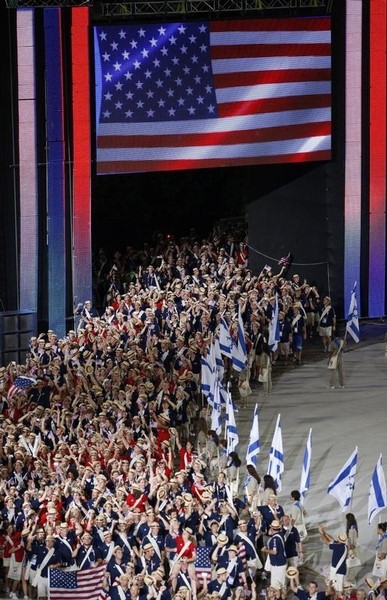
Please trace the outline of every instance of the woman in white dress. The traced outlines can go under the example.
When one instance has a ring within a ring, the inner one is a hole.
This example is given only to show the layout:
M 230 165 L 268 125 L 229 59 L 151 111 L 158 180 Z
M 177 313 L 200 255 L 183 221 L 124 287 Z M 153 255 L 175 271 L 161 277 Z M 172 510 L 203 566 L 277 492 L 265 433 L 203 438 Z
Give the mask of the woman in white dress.
M 269 499 L 271 495 L 276 495 L 276 485 L 274 480 L 271 475 L 265 474 L 261 482 L 259 490 L 260 500 L 260 505 L 267 505 Z
M 246 466 L 247 474 L 244 483 L 244 491 L 246 499 L 247 505 L 252 509 L 250 510 L 255 511 L 260 502 L 259 493 L 259 486 L 261 482 L 261 478 L 255 468 L 251 463 Z
M 292 525 L 296 527 L 299 533 L 301 541 L 305 540 L 307 536 L 307 532 L 305 524 L 305 518 L 306 512 L 304 508 L 301 503 L 301 496 L 299 490 L 292 490 L 291 495 L 293 502 L 289 511 L 290 516 L 292 521 Z

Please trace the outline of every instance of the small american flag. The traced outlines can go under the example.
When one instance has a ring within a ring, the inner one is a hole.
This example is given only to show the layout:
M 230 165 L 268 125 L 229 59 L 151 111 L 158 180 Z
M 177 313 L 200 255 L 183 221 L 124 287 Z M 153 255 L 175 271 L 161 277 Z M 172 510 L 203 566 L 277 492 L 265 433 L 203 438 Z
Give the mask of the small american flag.
M 16 377 L 8 391 L 7 396 L 8 400 L 21 391 L 25 391 L 35 384 L 36 380 L 34 378 L 25 376 Z
M 241 560 L 245 569 L 247 564 L 246 553 L 246 549 L 244 543 L 243 543 L 239 545 L 238 550 L 238 556 Z
M 75 597 L 78 600 L 104 600 L 106 596 L 103 590 L 103 580 L 106 569 L 106 564 L 102 566 L 90 569 L 75 571 L 65 571 L 54 568 L 49 569 L 49 600 L 74 600 Z
M 97 174 L 188 169 L 329 159 L 331 150 L 331 25 L 329 17 L 318 18 L 268 19 L 103 26 L 94 27 L 94 35 L 97 129 Z
M 210 556 L 211 548 L 207 547 L 197 547 L 197 557 L 195 563 L 197 579 L 200 586 L 203 586 L 205 582 L 209 582 L 211 579 L 211 563 Z

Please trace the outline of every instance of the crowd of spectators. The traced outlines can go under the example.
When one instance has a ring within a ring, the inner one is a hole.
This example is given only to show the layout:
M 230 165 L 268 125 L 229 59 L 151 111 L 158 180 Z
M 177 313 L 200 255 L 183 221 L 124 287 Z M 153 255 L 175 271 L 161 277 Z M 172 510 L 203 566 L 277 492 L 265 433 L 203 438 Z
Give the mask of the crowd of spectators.
M 272 539 L 287 530 L 285 565 L 295 565 L 302 556 L 303 521 L 296 490 L 287 517 L 278 502 L 274 483 L 268 475 L 261 478 L 251 465 L 242 485 L 238 485 L 241 460 L 235 451 L 228 457 L 225 442 L 209 429 L 207 402 L 200 389 L 201 364 L 223 315 L 236 337 L 238 308 L 242 314 L 248 351 L 247 377 L 258 379 L 265 361 L 292 360 L 300 361 L 303 340 L 314 335 L 325 304 L 317 289 L 296 275 L 288 276 L 289 258 L 254 275 L 248 267 L 248 247 L 243 235 L 213 233 L 210 239 L 197 241 L 194 236 L 177 241 L 158 236 L 154 244 L 137 251 L 130 247 L 109 260 L 101 249 L 95 264 L 96 308 L 89 300 L 76 308 L 76 327 L 60 340 L 53 330 L 32 338 L 26 364 L 0 367 L 0 419 L 2 430 L 0 486 L 4 587 L 11 596 L 46 598 L 48 568 L 87 569 L 102 563 L 108 564 L 103 586 L 109 599 L 196 600 L 197 596 L 225 600 L 257 595 L 256 582 L 268 576 L 267 556 L 276 568 Z M 267 335 L 277 293 L 279 300 L 281 341 L 274 356 L 267 349 Z M 280 597 L 285 580 L 283 572 L 279 581 L 272 579 L 269 597 Z M 227 379 L 233 378 L 230 361 L 225 360 Z

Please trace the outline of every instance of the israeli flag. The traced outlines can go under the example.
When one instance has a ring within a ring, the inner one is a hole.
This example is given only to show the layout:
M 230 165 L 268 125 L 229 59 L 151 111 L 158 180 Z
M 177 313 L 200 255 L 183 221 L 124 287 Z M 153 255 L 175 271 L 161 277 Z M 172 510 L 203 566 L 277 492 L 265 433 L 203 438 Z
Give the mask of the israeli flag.
M 201 358 L 201 392 L 207 397 L 210 393 L 214 376 L 214 371 L 209 359 L 209 355 Z
M 221 410 L 220 389 L 220 385 L 218 380 L 215 381 L 213 404 L 211 416 L 211 430 L 215 431 L 219 435 L 221 434 L 222 426 Z
M 310 487 L 311 466 L 312 446 L 312 427 L 309 431 L 308 438 L 304 453 L 302 468 L 300 487 L 301 502 L 303 503 L 306 493 Z
M 257 466 L 258 458 L 258 454 L 260 451 L 259 423 L 258 420 L 258 404 L 255 405 L 253 420 L 247 448 L 246 457 L 246 464 L 249 465 Z
M 233 343 L 228 324 L 223 316 L 220 321 L 219 330 L 219 344 L 221 353 L 228 358 L 232 358 L 232 351 L 231 351 Z
M 280 338 L 279 321 L 278 317 L 279 313 L 278 294 L 276 294 L 276 299 L 274 309 L 271 320 L 269 324 L 269 333 L 268 344 L 271 351 L 274 352 L 277 350 Z
M 360 339 L 360 333 L 357 303 L 356 295 L 355 291 L 356 291 L 357 282 L 355 282 L 354 286 L 351 292 L 350 304 L 347 319 L 346 330 L 351 336 L 356 343 L 358 343 Z
M 347 511 L 351 503 L 355 484 L 355 479 L 358 457 L 358 450 L 357 446 L 348 460 L 344 465 L 334 480 L 330 484 L 328 488 L 327 493 L 335 497 L 341 505 L 343 513 L 346 509 Z
M 218 373 L 220 381 L 221 379 L 222 381 L 224 374 L 224 366 L 223 359 L 221 353 L 219 341 L 217 337 L 214 337 L 213 343 L 214 347 L 214 352 L 216 369 Z
M 276 483 L 278 491 L 282 490 L 281 476 L 284 471 L 284 459 L 282 437 L 282 432 L 280 418 L 280 413 L 277 418 L 276 424 L 269 456 L 269 462 L 267 474 L 271 475 Z
M 234 451 L 239 442 L 239 438 L 237 430 L 235 416 L 234 407 L 231 396 L 231 394 L 228 390 L 227 401 L 227 407 L 226 411 L 227 415 L 226 436 L 227 442 L 227 455 Z
M 245 367 L 247 363 L 247 350 L 245 338 L 243 322 L 241 314 L 241 310 L 239 306 L 238 315 L 238 321 L 237 340 L 237 344 L 233 343 L 232 350 L 232 363 L 233 367 L 237 372 L 241 372 Z
M 386 481 L 382 465 L 382 455 L 381 453 L 372 476 L 370 486 L 368 506 L 368 523 L 370 524 L 376 515 L 384 509 L 387 505 Z

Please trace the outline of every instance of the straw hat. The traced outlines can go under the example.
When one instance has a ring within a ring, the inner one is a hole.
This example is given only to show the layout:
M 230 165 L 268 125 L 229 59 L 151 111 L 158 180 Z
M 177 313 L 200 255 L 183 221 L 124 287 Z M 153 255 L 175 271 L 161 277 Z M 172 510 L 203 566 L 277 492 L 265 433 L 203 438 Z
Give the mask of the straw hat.
M 296 578 L 299 574 L 299 572 L 297 568 L 293 566 L 289 566 L 286 572 L 287 577 L 290 579 Z
M 229 540 L 227 535 L 224 533 L 220 533 L 217 539 L 217 543 L 220 545 L 224 545 L 228 543 Z

